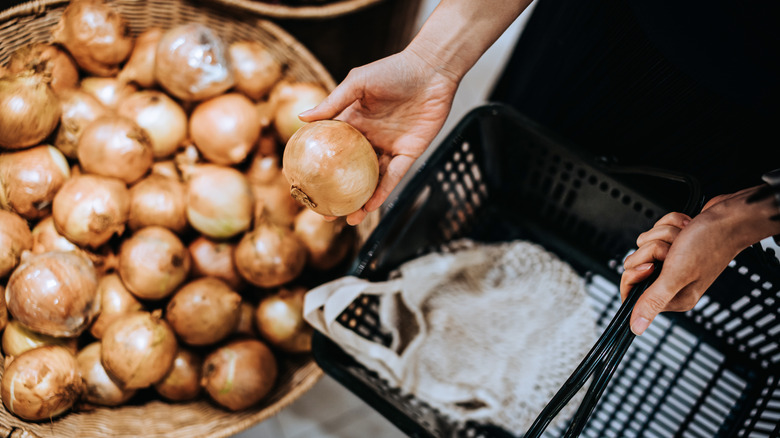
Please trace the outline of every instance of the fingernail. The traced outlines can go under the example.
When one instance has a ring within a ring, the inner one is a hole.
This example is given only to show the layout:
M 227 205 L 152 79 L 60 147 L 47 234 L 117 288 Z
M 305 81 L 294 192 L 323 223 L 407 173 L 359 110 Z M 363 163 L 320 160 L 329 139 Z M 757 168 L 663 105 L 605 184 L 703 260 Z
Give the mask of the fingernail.
M 645 263 L 638 265 L 635 269 L 639 271 L 644 271 L 648 270 L 653 267 L 653 264 L 651 263 Z
M 298 114 L 298 118 L 299 117 L 303 116 L 304 117 L 311 113 L 313 111 L 313 107 L 312 109 L 309 109 Z
M 637 317 L 631 325 L 631 330 L 635 335 L 639 336 L 643 334 L 645 330 L 649 327 L 650 321 L 643 317 Z
M 690 224 L 690 219 L 684 219 L 682 222 L 682 226 L 685 227 L 689 222 Z

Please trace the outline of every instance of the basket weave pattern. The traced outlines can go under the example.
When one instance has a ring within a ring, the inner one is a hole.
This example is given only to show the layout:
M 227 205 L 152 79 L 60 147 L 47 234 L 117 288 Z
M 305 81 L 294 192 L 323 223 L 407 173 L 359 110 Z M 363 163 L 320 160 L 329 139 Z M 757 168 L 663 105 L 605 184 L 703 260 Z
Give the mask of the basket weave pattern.
M 212 403 L 204 396 L 196 401 L 185 403 L 168 403 L 153 396 L 152 392 L 137 395 L 137 402 L 115 408 L 100 408 L 89 411 L 71 412 L 49 422 L 33 423 L 23 421 L 12 415 L 0 403 L 0 436 L 29 437 L 189 437 L 228 437 L 276 414 L 311 388 L 322 377 L 322 372 L 310 355 L 293 356 L 278 356 L 280 373 L 274 390 L 256 406 L 240 412 L 228 412 Z M 331 76 L 313 55 L 295 39 L 273 23 L 205 4 L 181 0 L 117 0 L 109 2 L 127 21 L 134 36 L 151 27 L 167 29 L 182 23 L 197 22 L 207 25 L 227 43 L 239 40 L 252 40 L 262 42 L 286 66 L 285 75 L 293 80 L 319 83 L 330 91 L 335 85 Z M 60 18 L 68 2 L 61 0 L 27 2 L 0 13 L 0 64 L 4 64 L 12 52 L 28 43 L 51 41 L 51 31 Z M 367 221 L 364 229 L 377 220 Z M 366 232 L 358 230 L 361 237 Z

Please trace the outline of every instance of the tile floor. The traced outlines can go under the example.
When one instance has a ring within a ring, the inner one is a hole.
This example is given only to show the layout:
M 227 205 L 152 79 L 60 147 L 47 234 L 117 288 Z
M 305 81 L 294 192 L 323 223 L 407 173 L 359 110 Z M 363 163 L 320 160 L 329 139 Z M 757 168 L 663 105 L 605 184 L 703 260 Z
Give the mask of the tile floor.
M 324 376 L 312 389 L 291 405 L 275 416 L 233 437 L 233 438 L 399 438 L 405 436 L 396 427 L 354 395 L 328 376 Z M 432 144 L 438 144 L 443 135 L 447 134 L 468 111 L 484 102 L 500 72 L 531 11 L 530 7 L 483 56 L 470 72 L 465 76 L 455 99 L 451 113 L 440 135 Z M 436 6 L 439 0 L 423 0 L 418 21 L 418 27 Z

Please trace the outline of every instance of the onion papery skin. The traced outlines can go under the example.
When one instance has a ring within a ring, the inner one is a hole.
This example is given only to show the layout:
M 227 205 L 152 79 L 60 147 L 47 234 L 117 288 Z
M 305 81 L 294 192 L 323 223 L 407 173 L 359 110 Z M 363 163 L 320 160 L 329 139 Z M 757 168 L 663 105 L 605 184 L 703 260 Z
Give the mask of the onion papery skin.
M 100 278 L 98 284 L 98 289 L 97 293 L 99 298 L 101 311 L 90 327 L 90 333 L 97 339 L 101 339 L 106 329 L 113 321 L 126 314 L 136 311 L 143 310 L 143 304 L 131 293 L 127 289 L 118 274 L 114 273 L 110 273 Z
M 76 355 L 77 349 L 77 338 L 71 338 L 57 337 L 46 335 L 32 331 L 24 326 L 16 320 L 11 320 L 5 328 L 2 337 L 2 343 L 3 355 L 15 357 L 29 350 L 48 345 L 58 345 L 64 347 Z
M 266 46 L 257 41 L 236 41 L 229 46 L 229 52 L 233 69 L 233 74 L 236 80 L 235 89 L 254 100 L 258 100 L 265 96 L 282 77 L 282 64 L 277 60 Z
M 166 228 L 155 226 L 150 226 L 138 230 L 122 242 L 119 255 L 118 273 L 123 283 L 132 294 L 141 299 L 152 300 L 163 299 L 175 291 L 185 280 L 189 273 L 191 262 L 188 250 L 177 235 Z
M 304 296 L 308 289 L 299 286 L 292 288 L 282 288 L 277 292 L 263 297 L 258 304 L 255 313 L 255 322 L 261 337 L 277 348 L 289 353 L 303 353 L 311 351 L 311 341 L 314 329 L 303 319 L 303 312 Z
M 17 214 L 12 212 L 0 209 L 0 278 L 4 278 L 10 274 L 19 264 L 23 252 L 28 251 L 32 249 L 33 241 L 32 233 L 26 221 Z
M 291 229 L 279 226 L 272 223 L 264 222 L 243 236 L 236 247 L 234 256 L 237 270 L 245 280 L 259 287 L 270 288 L 280 286 L 297 278 L 302 272 L 306 262 L 306 249 Z
M 68 158 L 77 158 L 78 142 L 83 132 L 90 123 L 109 113 L 109 109 L 104 106 L 99 100 L 92 95 L 80 89 L 68 89 L 59 93 L 62 114 L 60 124 L 57 130 L 54 141 L 54 145 Z
M 155 62 L 155 79 L 169 94 L 186 101 L 199 101 L 222 94 L 235 84 L 227 50 L 224 43 L 214 32 L 204 25 L 197 23 L 188 23 L 167 30 L 158 43 Z
M 235 266 L 234 259 L 235 243 L 230 241 L 216 240 L 211 239 L 205 236 L 197 236 L 188 246 L 188 250 L 191 256 L 192 264 L 191 274 L 195 277 L 214 277 L 223 281 L 232 289 L 239 292 L 245 284 L 243 279 L 238 272 Z
M 209 161 L 216 164 L 229 165 L 237 164 L 244 161 L 259 139 L 261 127 L 259 118 L 255 114 L 254 104 L 244 95 L 237 93 L 230 93 L 211 98 L 201 103 L 196 107 L 190 117 L 189 124 L 189 133 L 196 146 L 203 156 Z
M 106 371 L 101 362 L 101 351 L 102 347 L 100 342 L 93 342 L 81 349 L 76 356 L 80 373 L 84 381 L 86 389 L 81 399 L 88 403 L 103 406 L 118 406 L 123 404 L 135 395 L 136 390 L 132 389 L 124 389 L 116 382 L 112 378 Z
M 220 405 L 232 411 L 236 411 L 247 408 L 257 403 L 265 397 L 274 386 L 278 373 L 278 367 L 273 352 L 262 342 L 256 339 L 241 339 L 232 341 L 212 351 L 204 360 L 201 384 L 212 399 Z
M 180 340 L 189 345 L 198 346 L 212 345 L 224 339 L 234 331 L 240 315 L 241 296 L 230 288 L 222 281 L 213 277 L 204 277 L 190 282 L 181 287 L 171 298 L 166 309 L 166 319 L 169 323 Z
M 35 220 L 49 215 L 51 211 L 51 205 L 55 195 L 70 176 L 70 169 L 66 158 L 57 148 L 47 145 L 43 145 L 32 148 L 8 153 L 0 154 L 0 207 L 13 211 L 28 220 Z
M 139 311 L 124 315 L 112 323 L 106 330 L 102 339 L 101 362 L 109 375 L 119 381 L 123 389 L 138 389 L 148 387 L 161 380 L 168 372 L 173 364 L 178 346 L 175 335 L 166 321 L 162 319 L 160 311 L 150 312 Z
M 100 302 L 97 292 L 98 279 L 94 266 L 85 256 L 72 252 L 49 252 L 30 256 L 18 266 L 11 275 L 6 286 L 6 297 L 8 310 L 12 317 L 29 329 L 46 335 L 62 337 L 74 337 L 80 335 L 91 323 L 100 311 Z
M 151 140 L 146 131 L 136 124 L 133 120 L 119 116 L 104 116 L 89 124 L 79 140 L 78 153 L 79 163 L 85 172 L 103 176 L 117 178 L 128 184 L 135 182 L 148 172 L 153 162 L 153 156 Z
M 323 120 L 307 124 L 296 132 L 287 143 L 283 156 L 283 172 L 291 186 L 291 195 L 304 205 L 325 216 L 345 216 L 358 210 L 370 199 L 377 186 L 379 174 L 379 166 L 376 154 L 368 140 L 357 130 L 347 123 L 334 120 Z
M 201 393 L 201 388 L 200 383 L 203 359 L 197 354 L 185 348 L 179 347 L 171 368 L 164 378 L 155 384 L 154 387 L 158 394 L 170 401 L 186 401 L 195 399 Z
M 30 350 L 15 358 L 5 370 L 0 384 L 3 403 L 10 412 L 24 420 L 33 421 L 49 420 L 62 414 L 71 408 L 84 391 L 84 384 L 80 374 L 75 356 L 65 348 L 58 346 L 45 346 Z
M 136 230 L 153 225 L 165 227 L 175 232 L 180 233 L 186 229 L 188 224 L 186 213 L 186 189 L 184 184 L 178 180 L 170 178 L 157 174 L 152 174 L 143 178 L 130 188 L 130 213 L 128 224 L 131 230 Z
M 84 174 L 70 178 L 55 196 L 52 208 L 52 215 L 58 231 L 69 240 L 83 247 L 97 248 L 108 242 L 114 234 L 121 235 L 125 228 L 130 209 L 129 192 L 126 186 L 121 180 L 97 175 Z
M 120 64 L 126 60 L 132 51 L 134 42 L 126 22 L 123 17 L 103 0 L 72 0 L 66 8 L 52 33 L 55 41 L 63 45 L 68 51 L 82 70 L 98 76 L 109 76 L 117 74 L 120 68 Z
M 120 103 L 137 91 L 136 85 L 120 81 L 117 77 L 86 77 L 81 82 L 80 89 L 94 97 L 106 107 L 115 111 Z
M 324 271 L 332 269 L 342 262 L 355 245 L 356 238 L 355 229 L 348 226 L 343 218 L 331 221 L 327 220 L 322 216 L 310 209 L 305 209 L 296 216 L 294 223 L 294 232 L 308 250 L 308 265 L 317 270 Z
M 161 28 L 154 27 L 146 30 L 137 36 L 133 49 L 127 62 L 118 76 L 119 79 L 126 82 L 133 82 L 144 88 L 152 88 L 156 83 L 154 72 L 154 66 L 157 46 L 164 32 Z
M 21 149 L 41 143 L 45 139 L 53 132 L 59 122 L 61 112 L 59 99 L 43 77 L 39 75 L 22 73 L 0 77 L 0 115 L 0 146 L 9 149 Z
M 226 239 L 237 235 L 249 229 L 252 223 L 254 208 L 254 200 L 249 182 L 241 172 L 233 168 L 211 164 L 199 165 L 187 182 L 187 218 L 193 228 L 205 235 L 215 239 Z
M 50 78 L 49 85 L 56 94 L 60 95 L 64 91 L 78 87 L 79 75 L 78 68 L 72 57 L 65 51 L 54 45 L 46 43 L 32 43 L 17 50 L 12 54 L 8 62 L 8 69 L 10 73 L 18 73 L 32 71 Z
M 119 103 L 117 111 L 119 115 L 130 118 L 146 131 L 150 138 L 155 159 L 165 158 L 173 155 L 180 144 L 187 136 L 187 115 L 179 104 L 162 92 L 154 90 L 143 90 L 132 94 Z

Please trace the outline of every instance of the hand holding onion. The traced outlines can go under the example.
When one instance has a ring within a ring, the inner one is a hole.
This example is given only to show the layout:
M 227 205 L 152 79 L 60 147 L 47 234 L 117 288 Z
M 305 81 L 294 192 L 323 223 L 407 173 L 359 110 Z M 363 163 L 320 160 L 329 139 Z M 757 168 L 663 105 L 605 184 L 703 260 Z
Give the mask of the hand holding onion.
M 375 191 L 379 176 L 379 163 L 375 152 L 368 140 L 357 130 L 347 123 L 334 120 L 323 120 L 306 124 L 295 133 L 287 143 L 283 157 L 283 172 L 291 186 L 291 196 L 304 205 L 325 216 L 343 216 L 361 209 Z

